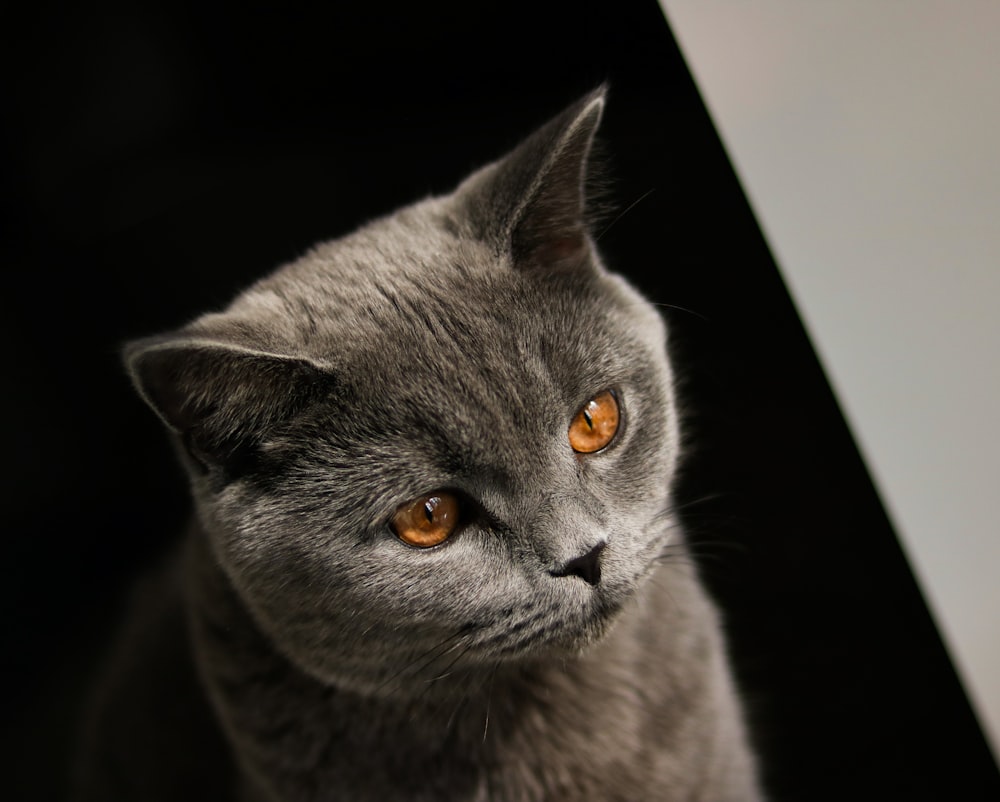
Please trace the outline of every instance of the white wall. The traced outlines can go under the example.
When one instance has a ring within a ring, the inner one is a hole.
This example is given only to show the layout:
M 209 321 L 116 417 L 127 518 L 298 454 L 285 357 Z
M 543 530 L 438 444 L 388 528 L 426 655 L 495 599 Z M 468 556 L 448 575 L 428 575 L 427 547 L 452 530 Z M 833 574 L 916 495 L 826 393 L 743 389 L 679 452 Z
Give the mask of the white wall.
M 835 389 L 996 754 L 1000 741 L 1000 5 L 990 0 L 942 0 L 805 2 L 800 0 L 660 0 L 664 8 Z

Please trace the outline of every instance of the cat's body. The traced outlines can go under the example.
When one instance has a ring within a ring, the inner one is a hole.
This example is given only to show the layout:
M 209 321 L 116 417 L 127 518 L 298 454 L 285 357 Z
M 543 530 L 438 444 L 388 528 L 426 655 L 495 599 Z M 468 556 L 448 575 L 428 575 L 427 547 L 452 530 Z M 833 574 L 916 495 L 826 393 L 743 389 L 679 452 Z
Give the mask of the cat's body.
M 505 159 L 475 174 L 452 195 L 421 202 L 323 247 L 254 286 L 222 313 L 203 317 L 178 332 L 132 345 L 126 357 L 140 391 L 175 434 L 192 481 L 197 514 L 171 580 L 151 593 L 160 613 L 138 612 L 96 708 L 81 788 L 85 799 L 230 798 L 254 802 L 437 800 L 755 800 L 759 794 L 716 618 L 685 553 L 668 497 L 680 445 L 663 324 L 648 303 L 600 265 L 582 221 L 584 168 L 604 100 L 598 93 L 567 110 Z

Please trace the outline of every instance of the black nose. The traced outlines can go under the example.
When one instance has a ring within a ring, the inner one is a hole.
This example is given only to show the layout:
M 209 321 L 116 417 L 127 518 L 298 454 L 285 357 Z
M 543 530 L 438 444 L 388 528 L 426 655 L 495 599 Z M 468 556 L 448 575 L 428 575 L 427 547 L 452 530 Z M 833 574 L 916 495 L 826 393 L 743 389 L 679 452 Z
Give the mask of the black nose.
M 584 555 L 572 559 L 560 568 L 549 573 L 554 577 L 576 576 L 581 578 L 593 587 L 600 583 L 601 577 L 600 557 L 606 543 L 600 542 Z

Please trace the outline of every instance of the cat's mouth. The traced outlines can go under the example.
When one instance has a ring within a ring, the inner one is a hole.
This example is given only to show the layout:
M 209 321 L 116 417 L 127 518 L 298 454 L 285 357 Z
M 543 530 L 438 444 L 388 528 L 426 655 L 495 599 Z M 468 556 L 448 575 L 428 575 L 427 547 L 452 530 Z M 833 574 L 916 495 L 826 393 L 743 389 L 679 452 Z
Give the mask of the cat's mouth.
M 409 692 L 418 687 L 420 693 L 452 692 L 455 687 L 465 687 L 464 680 L 481 681 L 484 676 L 491 676 L 502 666 L 525 667 L 542 662 L 577 658 L 604 640 L 635 598 L 634 587 L 626 580 L 611 581 L 607 576 L 596 587 L 578 579 L 550 580 L 549 593 L 537 593 L 531 601 L 511 602 L 509 606 L 494 610 L 480 618 L 470 619 L 455 627 L 444 628 L 426 636 L 419 647 L 398 664 L 397 669 L 378 680 L 368 693 Z
M 579 588 L 580 593 L 566 594 L 566 598 L 558 599 L 529 610 L 517 611 L 506 619 L 487 626 L 470 628 L 468 632 L 469 654 L 489 662 L 518 660 L 577 653 L 605 636 L 631 597 L 630 593 L 598 586 L 594 588 Z

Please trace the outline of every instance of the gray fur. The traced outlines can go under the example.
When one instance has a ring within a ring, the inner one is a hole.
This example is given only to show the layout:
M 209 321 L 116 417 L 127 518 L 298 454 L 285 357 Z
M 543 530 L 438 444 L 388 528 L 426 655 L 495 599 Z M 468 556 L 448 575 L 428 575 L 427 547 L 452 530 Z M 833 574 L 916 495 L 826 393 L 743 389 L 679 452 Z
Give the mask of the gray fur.
M 668 495 L 680 445 L 663 321 L 625 281 L 603 269 L 583 223 L 583 185 L 590 145 L 605 100 L 601 90 L 579 101 L 502 160 L 473 174 L 453 194 L 417 203 L 312 252 L 252 286 L 221 313 L 207 314 L 174 333 L 131 344 L 125 358 L 138 389 L 173 434 L 190 477 L 196 512 L 182 556 L 139 605 L 97 702 L 81 774 L 81 799 L 235 799 L 260 802 L 441 800 L 754 800 L 760 798 L 716 618 L 686 555 Z M 422 551 L 402 544 L 387 526 L 397 505 L 441 487 L 463 497 L 464 529 L 442 546 Z M 568 422 L 589 398 L 611 387 L 621 399 L 624 423 L 608 449 L 576 455 L 567 442 Z M 603 541 L 599 584 L 554 572 Z

